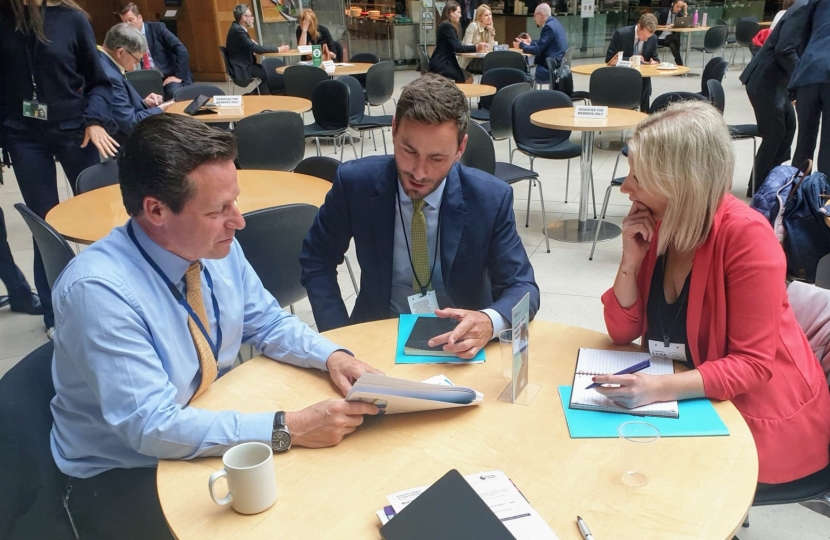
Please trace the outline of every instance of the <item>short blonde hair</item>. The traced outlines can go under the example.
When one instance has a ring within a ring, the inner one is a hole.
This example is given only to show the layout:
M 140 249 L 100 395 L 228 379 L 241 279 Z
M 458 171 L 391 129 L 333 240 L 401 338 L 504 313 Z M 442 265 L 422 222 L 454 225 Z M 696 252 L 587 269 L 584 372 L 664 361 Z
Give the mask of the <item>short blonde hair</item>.
M 477 7 L 475 12 L 474 19 L 476 22 L 480 22 L 480 18 L 484 15 L 485 12 L 489 12 L 492 13 L 490 6 L 486 4 L 482 4 Z
M 731 139 L 727 126 L 718 110 L 710 104 L 697 101 L 685 101 L 673 104 L 664 110 L 651 115 L 637 126 L 634 136 L 628 142 L 630 160 L 639 184 L 646 193 L 667 200 L 667 207 L 660 227 L 657 254 L 664 254 L 671 244 L 680 252 L 700 247 L 708 237 L 716 210 L 732 183 L 735 160 Z

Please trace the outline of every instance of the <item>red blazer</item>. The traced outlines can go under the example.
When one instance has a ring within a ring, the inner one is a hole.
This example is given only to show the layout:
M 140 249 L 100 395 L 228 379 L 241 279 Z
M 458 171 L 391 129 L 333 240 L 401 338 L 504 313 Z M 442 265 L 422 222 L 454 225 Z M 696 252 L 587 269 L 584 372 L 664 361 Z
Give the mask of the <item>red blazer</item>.
M 785 257 L 772 229 L 763 216 L 730 194 L 726 194 L 716 213 L 710 235 L 694 255 L 687 308 L 687 333 L 692 359 L 702 377 L 706 398 L 731 401 L 744 417 L 753 435 L 759 455 L 759 482 L 776 484 L 802 478 L 826 467 L 830 458 L 830 393 L 822 370 L 789 305 L 785 281 L 786 266 Z M 639 300 L 628 309 L 621 308 L 612 288 L 602 296 L 608 333 L 616 343 L 624 344 L 646 335 L 645 309 L 657 254 L 655 237 L 643 262 L 638 277 Z

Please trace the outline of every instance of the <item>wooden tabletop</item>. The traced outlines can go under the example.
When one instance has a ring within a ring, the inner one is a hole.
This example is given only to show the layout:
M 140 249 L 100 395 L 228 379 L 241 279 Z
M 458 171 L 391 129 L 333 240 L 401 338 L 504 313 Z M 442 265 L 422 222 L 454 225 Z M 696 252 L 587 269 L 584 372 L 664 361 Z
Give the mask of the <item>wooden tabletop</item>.
M 128 217 L 122 202 L 120 185 L 112 185 L 72 197 L 54 207 L 46 216 L 46 221 L 69 241 L 85 244 L 90 244 L 104 237 L 114 228 L 126 224 Z M 332 184 L 317 177 L 289 172 L 258 170 L 237 170 L 237 177 L 241 192 L 237 201 L 239 209 L 243 213 L 274 206 L 296 203 L 307 203 L 320 207 Z
M 711 27 L 707 26 L 702 26 L 686 28 L 675 28 L 671 26 L 664 25 L 660 25 L 657 27 L 657 31 L 667 31 L 680 33 L 699 32 L 708 30 Z
M 289 49 L 288 51 L 280 52 L 261 53 L 257 56 L 264 57 L 288 57 L 301 56 L 309 53 L 300 53 L 298 49 Z
M 487 54 L 495 51 L 489 50 L 482 53 L 456 53 L 456 57 L 473 58 L 483 58 Z M 509 51 L 514 52 L 520 54 L 524 56 L 534 56 L 534 55 L 527 53 L 520 49 L 514 48 L 510 48 Z
M 764 21 L 758 23 L 760 27 L 769 27 L 772 25 L 772 21 Z
M 419 381 L 443 373 L 456 384 L 470 386 L 484 393 L 484 403 L 476 407 L 366 418 L 364 424 L 336 447 L 324 449 L 295 448 L 273 458 L 278 487 L 277 504 L 259 515 L 245 516 L 215 504 L 208 493 L 207 480 L 211 473 L 222 468 L 221 458 L 202 458 L 189 461 L 162 461 L 158 468 L 158 495 L 169 526 L 180 540 L 295 538 L 299 539 L 374 540 L 379 537 L 376 512 L 388 504 L 385 495 L 432 483 L 453 467 L 464 475 L 501 468 L 562 540 L 582 540 L 574 519 L 582 515 L 597 539 L 632 540 L 698 539 L 729 540 L 742 522 L 754 496 L 757 476 L 757 454 L 751 433 L 741 415 L 729 401 L 714 404 L 730 432 L 728 437 L 661 438 L 655 473 L 647 486 L 633 490 L 620 482 L 620 441 L 616 439 L 570 439 L 556 385 L 571 385 L 578 347 L 616 348 L 605 334 L 536 319 L 531 325 L 529 381 L 542 387 L 530 406 L 496 401 L 508 381 L 501 377 L 499 344 L 489 344 L 485 365 L 393 365 L 398 321 L 388 320 L 327 331 L 326 336 L 392 376 Z M 298 368 L 260 357 L 246 362 L 214 383 L 193 405 L 204 409 L 255 412 L 295 410 L 338 395 L 326 373 Z
M 477 84 L 457 83 L 457 86 L 467 98 L 474 98 L 493 95 L 497 92 L 497 88 L 490 85 Z
M 608 108 L 608 117 L 604 119 L 586 119 L 574 117 L 574 108 L 570 107 L 538 111 L 530 116 L 531 123 L 544 128 L 574 131 L 589 131 L 620 130 L 633 128 L 648 116 L 637 111 L 613 108 Z
M 246 117 L 268 110 L 275 111 L 291 111 L 299 114 L 311 110 L 311 102 L 304 98 L 285 96 L 247 96 L 242 96 L 243 107 L 216 107 L 217 114 L 209 114 L 199 115 L 193 117 L 208 123 L 236 122 Z M 185 115 L 184 110 L 192 101 L 181 101 L 173 104 L 167 109 L 166 113 Z
M 334 73 L 330 74 L 333 76 L 339 76 L 361 74 L 367 73 L 370 67 L 375 64 L 369 63 L 358 63 L 346 62 L 350 65 L 345 66 L 336 64 Z M 277 73 L 283 74 L 288 66 L 282 66 L 276 69 Z
M 675 66 L 675 68 L 670 70 L 658 69 L 658 65 L 652 65 L 647 64 L 637 67 L 629 68 L 638 70 L 643 77 L 658 77 L 683 75 L 689 71 L 689 67 L 685 66 Z M 572 66 L 570 72 L 583 75 L 590 75 L 595 71 L 608 65 L 604 63 L 598 63 L 596 64 L 588 64 Z

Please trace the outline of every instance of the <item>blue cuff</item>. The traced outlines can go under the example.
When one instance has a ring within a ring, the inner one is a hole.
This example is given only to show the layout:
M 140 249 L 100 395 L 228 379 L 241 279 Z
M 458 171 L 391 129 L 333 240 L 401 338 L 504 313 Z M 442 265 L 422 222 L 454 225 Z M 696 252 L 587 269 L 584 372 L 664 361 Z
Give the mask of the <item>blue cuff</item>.
M 497 338 L 500 332 L 511 327 L 509 324 L 501 314 L 496 311 L 492 309 L 484 309 L 480 311 L 487 315 L 491 320 L 493 328 L 493 334 L 491 339 Z
M 327 359 L 335 352 L 342 351 L 352 356 L 355 356 L 352 352 L 324 338 L 320 343 L 316 344 L 310 353 L 308 358 L 311 366 L 324 371 L 328 371 L 327 366 Z
M 238 437 L 238 443 L 251 442 L 260 442 L 271 445 L 271 438 L 273 427 L 274 416 L 276 411 L 269 412 L 242 414 Z

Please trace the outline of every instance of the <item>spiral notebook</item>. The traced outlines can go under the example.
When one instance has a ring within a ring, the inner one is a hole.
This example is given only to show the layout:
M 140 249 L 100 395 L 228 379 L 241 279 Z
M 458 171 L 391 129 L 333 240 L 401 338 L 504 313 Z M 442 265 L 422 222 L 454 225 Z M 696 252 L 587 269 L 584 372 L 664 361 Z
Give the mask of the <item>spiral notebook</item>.
M 573 409 L 591 410 L 621 413 L 644 416 L 653 416 L 679 418 L 679 410 L 677 401 L 655 403 L 631 409 L 620 407 L 594 389 L 585 389 L 593 382 L 592 377 L 596 375 L 613 374 L 649 358 L 651 365 L 639 373 L 654 375 L 666 375 L 674 373 L 673 361 L 668 358 L 652 357 L 648 353 L 585 349 L 580 348 L 578 355 L 569 407 Z

